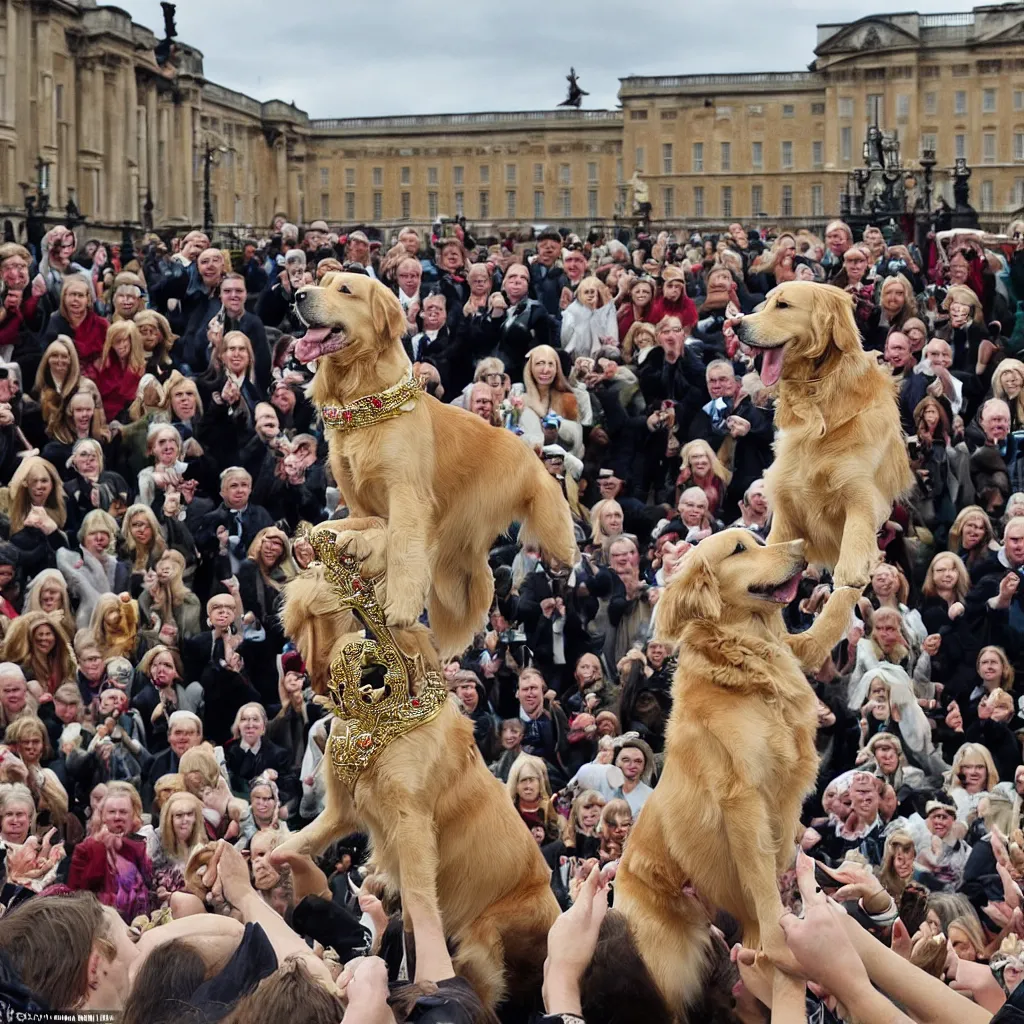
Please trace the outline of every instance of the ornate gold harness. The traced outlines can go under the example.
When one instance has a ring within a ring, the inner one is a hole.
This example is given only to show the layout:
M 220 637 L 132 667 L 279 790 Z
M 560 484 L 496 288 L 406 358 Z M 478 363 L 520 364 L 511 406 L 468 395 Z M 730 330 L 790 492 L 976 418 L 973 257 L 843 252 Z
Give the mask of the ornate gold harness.
M 376 598 L 376 585 L 384 580 L 384 572 L 368 581 L 359 574 L 359 561 L 337 547 L 335 530 L 315 529 L 308 538 L 343 607 L 351 610 L 370 635 L 348 642 L 330 666 L 329 697 L 322 703 L 348 726 L 344 734 L 330 736 L 326 750 L 337 778 L 353 789 L 358 777 L 392 741 L 437 717 L 448 701 L 448 692 L 440 672 L 426 669 L 420 656 L 408 657 L 399 647 Z M 376 666 L 383 669 L 383 679 L 378 687 L 363 682 L 364 669 Z M 412 679 L 422 679 L 421 691 L 413 696 Z
M 361 397 L 348 406 L 325 405 L 320 408 L 325 428 L 345 432 L 367 427 L 399 416 L 410 409 L 403 408 L 420 398 L 424 391 L 422 379 L 414 378 L 411 368 L 407 378 L 379 393 Z

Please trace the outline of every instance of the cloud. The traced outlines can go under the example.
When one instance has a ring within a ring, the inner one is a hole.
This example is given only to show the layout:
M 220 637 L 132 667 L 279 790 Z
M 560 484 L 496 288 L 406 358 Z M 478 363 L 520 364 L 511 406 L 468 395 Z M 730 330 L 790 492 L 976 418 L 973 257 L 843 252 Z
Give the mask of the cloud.
M 474 0 L 328 0 L 316 7 L 276 0 L 178 0 L 178 38 L 202 51 L 207 79 L 262 100 L 290 100 L 316 118 L 551 108 L 564 99 L 569 65 L 576 68 L 588 108 L 615 108 L 620 76 L 804 70 L 813 57 L 817 22 L 850 22 L 867 13 L 863 4 L 834 0 L 825 6 L 818 0 L 716 0 L 712 3 L 665 4 L 662 0 L 592 0 L 584 6 L 549 0 L 525 0 L 499 6 Z M 119 0 L 118 5 L 160 36 L 163 22 L 158 0 Z M 969 0 L 918 0 L 915 6 L 923 13 L 972 9 Z M 880 1 L 867 9 L 886 10 Z

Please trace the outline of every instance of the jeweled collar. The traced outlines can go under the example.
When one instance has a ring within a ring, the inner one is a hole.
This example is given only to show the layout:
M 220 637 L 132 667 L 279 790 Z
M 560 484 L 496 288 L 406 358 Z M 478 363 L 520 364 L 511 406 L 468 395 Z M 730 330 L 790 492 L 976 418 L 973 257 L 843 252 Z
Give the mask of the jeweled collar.
M 371 426 L 396 417 L 411 410 L 410 403 L 414 403 L 423 393 L 423 383 L 415 377 L 411 369 L 407 378 L 381 392 L 356 399 L 352 404 L 346 406 L 326 405 L 320 408 L 325 428 L 346 432 Z

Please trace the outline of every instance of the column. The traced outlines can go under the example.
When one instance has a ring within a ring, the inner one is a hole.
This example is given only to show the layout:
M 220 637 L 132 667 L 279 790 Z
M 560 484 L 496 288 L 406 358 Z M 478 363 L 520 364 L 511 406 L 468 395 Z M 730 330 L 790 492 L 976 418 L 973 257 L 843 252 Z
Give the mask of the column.
M 125 131 L 128 177 L 127 186 L 129 190 L 125 213 L 125 217 L 135 222 L 141 221 L 141 213 L 139 195 L 139 168 L 143 158 L 139 150 L 140 145 L 138 115 L 138 92 L 134 67 L 131 61 L 127 61 L 124 68 L 125 112 Z
M 6 40 L 6 74 L 3 119 L 5 123 L 13 126 L 16 122 L 16 102 L 17 88 L 19 76 L 17 72 L 19 52 L 17 42 L 18 20 L 18 12 L 13 0 L 6 0 L 7 35 Z
M 290 204 L 289 185 L 287 161 L 287 149 L 285 140 L 282 136 L 276 144 L 275 149 L 277 184 L 275 206 L 274 212 L 281 210 L 286 212 L 290 220 L 294 221 L 297 216 L 297 211 L 292 210 Z

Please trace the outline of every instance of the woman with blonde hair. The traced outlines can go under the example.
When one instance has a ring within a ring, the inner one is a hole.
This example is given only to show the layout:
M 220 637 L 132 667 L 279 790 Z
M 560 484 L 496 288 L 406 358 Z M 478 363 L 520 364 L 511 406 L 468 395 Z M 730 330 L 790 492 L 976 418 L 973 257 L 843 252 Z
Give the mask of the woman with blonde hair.
M 723 465 L 714 451 L 706 441 L 698 438 L 688 442 L 680 452 L 681 468 L 676 482 L 677 500 L 683 489 L 695 486 L 701 488 L 707 496 L 709 513 L 713 517 L 717 516 L 726 500 L 726 491 L 732 477 L 731 472 Z
M 75 681 L 77 668 L 70 644 L 60 624 L 59 616 L 39 611 L 29 611 L 13 621 L 9 627 L 2 646 L 2 660 L 18 664 L 29 683 L 29 689 L 37 699 L 45 694 L 51 695 L 64 683 Z
M 907 631 L 909 640 L 917 646 L 924 640 L 928 633 L 917 609 L 910 609 L 907 604 L 910 592 L 910 586 L 900 567 L 887 562 L 879 562 L 871 572 L 869 586 L 859 604 L 860 611 L 866 625 L 870 630 L 875 610 L 885 607 L 898 611 L 903 618 L 903 626 Z
M 901 328 L 905 321 L 917 317 L 917 307 L 913 287 L 908 279 L 902 274 L 894 274 L 883 279 L 877 303 L 864 326 L 865 348 L 881 351 L 885 349 L 885 339 L 892 329 Z
M 50 741 L 46 724 L 37 715 L 25 715 L 9 725 L 4 735 L 4 742 L 22 761 L 29 773 L 28 786 L 35 793 L 46 794 L 46 808 L 56 820 L 51 821 L 56 827 L 62 825 L 68 809 L 68 794 L 58 775 L 50 768 L 42 766 L 44 762 L 49 763 L 54 760 L 55 754 Z M 40 812 L 45 807 L 40 803 Z
M 175 643 L 180 647 L 185 641 L 203 631 L 201 601 L 182 583 L 187 561 L 180 552 L 173 548 L 167 548 L 158 559 L 154 568 L 145 574 L 144 588 L 138 599 L 140 613 L 146 623 L 153 622 L 153 615 L 158 620 L 161 634 L 168 628 L 173 629 Z
M 108 421 L 122 418 L 123 413 L 136 397 L 138 386 L 146 367 L 146 359 L 138 329 L 131 320 L 123 320 L 110 326 L 98 360 L 92 367 L 86 367 L 84 373 L 95 381 L 101 395 L 103 408 Z
M 161 809 L 159 831 L 159 851 L 153 859 L 154 885 L 163 887 L 168 893 L 184 890 L 184 868 L 193 851 L 207 841 L 203 815 L 203 805 L 197 797 L 187 791 L 171 793 Z
M 95 605 L 90 623 L 89 630 L 105 661 L 117 657 L 127 658 L 134 666 L 137 660 L 140 639 L 138 604 L 126 593 L 117 594 L 109 593 L 100 596 Z
M 994 351 L 984 319 L 982 303 L 975 292 L 968 286 L 955 284 L 949 287 L 941 307 L 949 319 L 936 328 L 935 336 L 947 342 L 953 351 L 952 369 L 984 376 Z
M 575 357 L 593 358 L 601 348 L 607 345 L 619 346 L 619 333 L 615 307 L 610 291 L 596 276 L 586 276 L 581 280 L 576 289 L 574 301 L 563 311 L 561 329 L 561 348 Z
M 545 444 L 543 423 L 550 417 L 558 419 L 557 434 L 559 442 L 579 458 L 583 453 L 583 428 L 580 421 L 579 402 L 564 373 L 556 350 L 547 345 L 538 345 L 528 352 L 523 374 L 525 394 L 519 425 L 523 430 L 523 439 L 534 448 Z
M 619 306 L 617 317 L 617 338 L 624 338 L 635 322 L 653 322 L 655 288 L 653 280 L 649 277 L 642 277 L 622 277 L 619 283 L 619 293 L 615 301 Z
M 517 811 L 539 845 L 553 841 L 558 835 L 558 815 L 551 806 L 551 795 L 547 769 L 541 758 L 523 752 L 512 764 L 506 786 L 507 791 Z
M 898 902 L 909 882 L 913 879 L 916 854 L 916 848 L 913 836 L 903 829 L 895 829 L 886 838 L 882 861 L 878 873 L 878 878 L 887 892 Z
M 122 548 L 135 576 L 141 577 L 147 569 L 154 568 L 160 557 L 167 548 L 167 544 L 155 515 L 149 505 L 138 503 L 127 509 L 122 523 L 121 534 Z
M 189 432 L 194 432 L 202 418 L 204 410 L 203 402 L 197 384 L 192 378 L 183 376 L 179 371 L 173 370 L 164 387 L 164 412 L 174 424 L 187 428 Z
M 94 312 L 89 279 L 81 274 L 74 274 L 65 278 L 60 293 L 59 310 L 51 314 L 43 340 L 48 343 L 61 334 L 70 338 L 76 348 L 83 371 L 94 364 L 103 349 L 109 322 Z
M 791 232 L 782 232 L 775 239 L 770 248 L 765 249 L 752 263 L 749 271 L 750 275 L 757 275 L 761 278 L 755 291 L 765 294 L 777 285 L 794 279 L 793 260 L 797 254 L 796 238 Z
M 948 550 L 957 553 L 969 571 L 988 558 L 991 552 L 998 550 L 998 546 L 990 519 L 983 509 L 977 505 L 969 505 L 962 508 L 950 528 L 948 542 Z
M 957 751 L 950 769 L 949 781 L 946 790 L 955 803 L 957 810 L 957 819 L 969 824 L 969 817 L 976 812 L 981 801 L 1000 781 L 992 756 L 987 747 L 979 743 L 964 743 Z
M 68 587 L 62 574 L 58 569 L 45 569 L 32 580 L 26 594 L 24 611 L 43 611 L 52 617 L 57 616 L 67 638 L 72 639 L 77 629 L 75 617 L 72 611 Z
M 177 428 L 167 423 L 158 423 L 151 426 L 147 433 L 146 454 L 153 459 L 153 465 L 145 467 L 138 475 L 139 502 L 153 507 L 159 493 L 169 489 L 178 489 L 189 466 L 183 459 L 183 443 Z
M 18 549 L 19 563 L 29 578 L 44 569 L 56 567 L 56 552 L 67 545 L 67 538 L 63 531 L 66 521 L 66 513 L 63 487 L 57 472 L 51 463 L 37 456 L 29 456 L 23 460 L 11 479 L 8 489 L 8 511 L 11 543 Z
M 299 572 L 292 558 L 290 537 L 275 526 L 260 529 L 249 546 L 246 560 L 239 565 L 238 571 L 239 589 L 244 609 L 252 612 L 262 623 L 267 623 L 274 611 L 284 585 Z
M 168 320 L 156 310 L 140 309 L 133 318 L 138 330 L 146 360 L 146 372 L 153 375 L 161 385 L 168 380 L 173 370 L 171 354 L 175 342 L 177 338 L 173 333 Z
M 631 364 L 642 364 L 650 352 L 656 347 L 657 337 L 654 325 L 644 322 L 636 322 L 628 330 L 622 342 L 622 353 L 625 360 Z
M 1005 358 L 999 362 L 993 373 L 992 380 L 992 396 L 1001 399 L 1007 403 L 1011 414 L 1011 432 L 1021 430 L 1024 425 L 1024 362 L 1014 358 Z
M 591 536 L 592 547 L 596 550 L 601 550 L 610 538 L 615 537 L 623 532 L 624 515 L 621 505 L 613 499 L 603 499 L 595 503 L 590 512 Z
M 53 439 L 43 447 L 42 456 L 56 466 L 65 466 L 73 451 L 74 444 L 80 440 L 91 438 L 104 445 L 111 441 L 112 434 L 108 427 L 99 394 L 94 381 L 82 377 L 77 391 L 67 400 L 62 413 L 52 432 Z
M 81 377 L 78 354 L 71 339 L 64 335 L 59 335 L 47 346 L 37 369 L 33 391 L 39 402 L 44 427 L 48 436 L 52 436 L 55 427 L 60 423 L 65 405 L 70 397 L 77 391 Z
M 70 474 L 64 482 L 69 531 L 77 531 L 88 514 L 97 509 L 116 515 L 123 514 L 130 492 L 127 481 L 120 474 L 106 470 L 103 446 L 92 437 L 76 441 L 66 464 Z
M 101 595 L 120 592 L 129 586 L 131 571 L 127 563 L 116 558 L 116 542 L 119 534 L 116 522 L 105 511 L 95 509 L 85 517 L 78 535 L 81 551 L 77 552 L 66 549 L 58 552 L 57 562 L 77 603 L 77 623 L 79 628 L 87 628 L 92 620 L 92 613 Z
M 997 689 L 1001 689 L 1008 692 L 1012 691 L 1015 679 L 1015 670 L 1003 648 L 995 645 L 985 645 L 978 653 L 975 666 L 977 675 L 978 686 L 986 693 L 990 693 Z
M 966 566 L 958 555 L 947 551 L 935 555 L 929 564 L 922 587 L 923 599 L 920 610 L 922 620 L 929 635 L 947 634 L 963 625 L 966 599 L 971 584 Z

